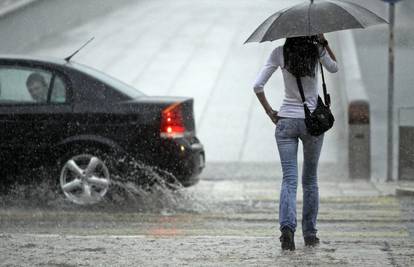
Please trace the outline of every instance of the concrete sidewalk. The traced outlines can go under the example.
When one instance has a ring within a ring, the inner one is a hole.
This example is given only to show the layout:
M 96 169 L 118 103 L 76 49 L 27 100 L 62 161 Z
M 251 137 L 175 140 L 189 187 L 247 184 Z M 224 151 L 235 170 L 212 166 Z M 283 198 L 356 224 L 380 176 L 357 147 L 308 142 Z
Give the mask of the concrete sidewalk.
M 321 197 L 317 228 L 322 244 L 315 248 L 304 248 L 301 232 L 301 214 L 302 202 L 298 201 L 298 226 L 295 236 L 296 252 L 284 252 L 280 250 L 278 223 L 278 181 L 252 180 L 245 180 L 202 181 L 196 186 L 188 189 L 178 198 L 181 209 L 165 210 L 159 213 L 138 213 L 120 206 L 115 210 L 96 209 L 88 210 L 54 209 L 0 208 L 0 262 L 5 266 L 13 265 L 24 266 L 42 265 L 49 266 L 252 266 L 335 266 L 414 266 L 414 223 L 413 198 L 397 198 L 391 194 L 393 185 L 379 185 L 364 181 L 348 183 L 320 183 Z M 299 189 L 298 198 L 302 195 Z
M 203 180 L 196 187 L 187 189 L 193 191 L 197 194 L 206 195 L 210 193 L 218 199 L 222 198 L 227 199 L 242 199 L 246 197 L 251 197 L 255 199 L 277 200 L 280 192 L 281 179 L 264 179 L 261 177 L 251 177 L 251 179 L 236 180 L 224 179 Z M 409 189 L 414 187 L 414 182 L 372 182 L 361 180 L 343 181 L 333 180 L 329 181 L 318 181 L 321 199 L 329 198 L 366 197 L 385 197 L 390 196 L 392 197 L 397 195 L 397 189 L 405 188 Z M 302 194 L 301 182 L 299 178 L 298 185 L 298 194 L 297 192 L 298 201 L 301 202 Z M 250 191 L 251 188 L 256 190 Z

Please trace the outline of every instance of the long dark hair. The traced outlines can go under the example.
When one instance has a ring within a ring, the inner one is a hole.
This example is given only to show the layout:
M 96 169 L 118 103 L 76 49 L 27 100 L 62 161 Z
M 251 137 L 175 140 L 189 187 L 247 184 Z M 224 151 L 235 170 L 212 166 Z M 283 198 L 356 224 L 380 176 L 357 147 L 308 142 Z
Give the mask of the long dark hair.
M 317 36 L 307 36 L 305 37 L 295 37 L 287 38 L 283 48 L 284 64 L 285 69 L 287 70 L 296 77 L 310 76 L 313 77 L 315 76 L 315 69 L 317 62 L 319 58 L 319 52 L 317 44 Z

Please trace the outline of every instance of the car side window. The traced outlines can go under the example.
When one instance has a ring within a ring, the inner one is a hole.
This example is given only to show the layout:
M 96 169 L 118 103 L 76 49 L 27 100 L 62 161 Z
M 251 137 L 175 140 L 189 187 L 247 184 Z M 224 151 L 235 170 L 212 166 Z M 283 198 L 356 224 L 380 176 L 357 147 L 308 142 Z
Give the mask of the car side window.
M 50 102 L 53 103 L 65 103 L 67 100 L 67 90 L 66 85 L 62 79 L 59 76 L 55 75 L 53 79 L 53 85 L 51 89 L 52 91 L 51 90 Z
M 49 89 L 51 89 L 50 98 L 50 102 L 55 103 L 62 103 L 66 102 L 66 86 L 62 79 L 57 75 L 43 69 L 15 66 L 0 66 L 0 103 L 47 103 L 49 93 Z
M 11 102 L 38 103 L 45 103 L 47 100 L 47 95 L 50 82 L 52 75 L 46 71 L 28 68 L 24 68 L 16 66 L 0 66 L 0 76 L 1 90 L 0 101 L 3 103 Z

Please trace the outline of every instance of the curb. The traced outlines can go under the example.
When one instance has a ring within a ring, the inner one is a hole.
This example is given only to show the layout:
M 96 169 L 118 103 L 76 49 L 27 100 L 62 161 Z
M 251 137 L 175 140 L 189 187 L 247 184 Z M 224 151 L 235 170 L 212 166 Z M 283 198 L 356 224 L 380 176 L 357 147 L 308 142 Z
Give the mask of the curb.
M 414 196 L 414 187 L 408 187 L 404 188 L 400 187 L 397 187 L 396 190 L 396 195 L 399 196 Z
M 10 13 L 12 13 L 38 0 L 21 0 L 19 1 L 15 1 L 11 4 L 10 4 L 5 7 L 0 9 L 0 18 L 4 17 L 5 16 Z

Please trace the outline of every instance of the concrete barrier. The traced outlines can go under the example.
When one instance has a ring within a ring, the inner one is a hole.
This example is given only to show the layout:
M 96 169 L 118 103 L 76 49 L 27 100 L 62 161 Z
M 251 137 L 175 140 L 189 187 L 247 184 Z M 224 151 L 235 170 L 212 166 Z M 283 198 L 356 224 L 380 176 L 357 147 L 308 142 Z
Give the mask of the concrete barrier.
M 414 107 L 401 107 L 398 111 L 398 129 L 399 133 L 398 135 L 399 139 L 398 146 L 398 180 L 409 180 L 414 181 L 414 117 Z
M 339 62 L 341 66 L 343 81 L 342 99 L 346 112 L 345 117 L 347 121 L 348 125 L 347 129 L 348 159 L 349 174 L 350 178 L 359 178 L 370 179 L 371 169 L 370 129 L 370 111 L 369 100 L 362 78 L 354 38 L 350 31 L 342 31 L 337 35 L 340 54 Z

